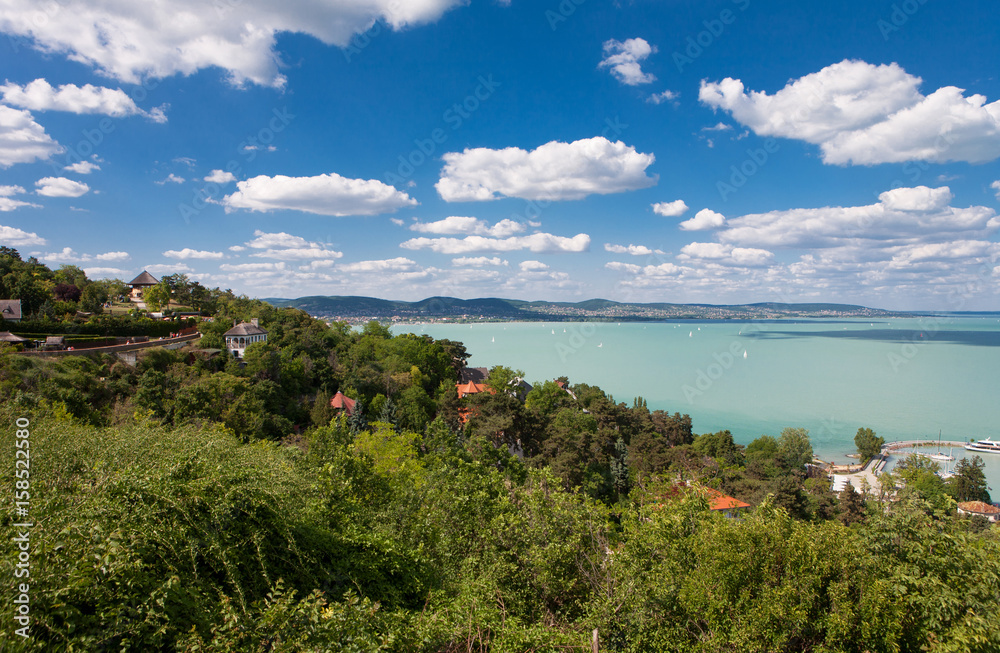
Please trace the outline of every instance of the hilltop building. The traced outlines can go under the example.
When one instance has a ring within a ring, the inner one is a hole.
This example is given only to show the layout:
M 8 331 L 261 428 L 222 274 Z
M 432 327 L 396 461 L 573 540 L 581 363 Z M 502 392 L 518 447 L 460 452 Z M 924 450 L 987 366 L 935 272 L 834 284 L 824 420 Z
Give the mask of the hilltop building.
M 8 299 L 6 300 L 0 300 L 0 314 L 6 321 L 20 321 L 22 317 L 21 300 Z
M 246 348 L 251 344 L 258 342 L 266 342 L 268 332 L 259 326 L 257 318 L 253 318 L 250 323 L 244 322 L 236 325 L 224 334 L 226 345 L 226 349 L 231 352 L 234 357 L 239 358 L 243 358 Z
M 463 367 L 460 372 L 459 377 L 460 383 L 465 384 L 471 382 L 478 384 L 483 384 L 489 376 L 489 370 L 485 367 L 476 367 L 472 368 L 468 367 Z
M 141 300 L 143 295 L 143 291 L 145 288 L 157 285 L 159 281 L 145 270 L 128 284 L 131 288 L 130 298 L 137 300 Z
M 1000 508 L 990 504 L 980 501 L 966 501 L 958 504 L 957 511 L 959 514 L 972 515 L 979 515 L 984 517 L 991 522 L 996 522 L 1000 521 Z

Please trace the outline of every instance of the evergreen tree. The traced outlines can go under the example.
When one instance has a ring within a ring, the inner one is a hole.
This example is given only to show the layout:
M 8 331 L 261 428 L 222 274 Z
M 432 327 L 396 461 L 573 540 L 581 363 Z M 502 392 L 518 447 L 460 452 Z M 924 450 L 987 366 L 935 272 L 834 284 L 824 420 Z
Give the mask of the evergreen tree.
M 386 399 L 382 406 L 379 417 L 377 421 L 392 425 L 394 429 L 398 430 L 395 405 L 391 398 L 392 397 L 386 397 Z
M 613 480 L 615 490 L 620 496 L 627 494 L 630 488 L 628 457 L 628 448 L 620 435 L 615 444 L 615 452 L 613 457 L 610 462 L 610 468 Z
M 368 429 L 368 423 L 364 413 L 362 401 L 359 398 L 356 402 L 352 412 L 348 419 L 348 425 L 352 434 L 355 435 L 360 432 L 364 431 Z
M 955 467 L 955 474 L 950 484 L 953 495 L 958 502 L 971 501 L 981 501 L 989 503 L 991 500 L 984 474 L 984 462 L 978 454 L 971 459 L 964 458 L 958 461 Z
M 854 523 L 863 523 L 865 520 L 865 505 L 861 494 L 857 492 L 853 486 L 849 482 L 844 489 L 840 492 L 839 518 L 842 523 L 848 526 Z

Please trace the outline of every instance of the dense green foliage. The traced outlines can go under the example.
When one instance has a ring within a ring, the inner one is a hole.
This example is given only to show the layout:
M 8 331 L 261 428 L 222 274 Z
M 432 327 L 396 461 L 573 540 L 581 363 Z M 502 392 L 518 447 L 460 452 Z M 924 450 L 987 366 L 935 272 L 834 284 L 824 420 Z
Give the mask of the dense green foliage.
M 826 476 L 815 471 L 808 431 L 792 427 L 741 446 L 729 431 L 694 434 L 690 416 L 649 409 L 642 397 L 619 403 L 595 386 L 560 379 L 525 385 L 522 372 L 499 365 L 490 371 L 487 391 L 458 399 L 455 384 L 469 354 L 460 343 L 392 332 L 374 321 L 360 330 L 314 320 L 301 311 L 213 291 L 214 319 L 200 323 L 201 342 L 178 350 L 143 350 L 134 367 L 110 356 L 75 356 L 50 360 L 0 352 L 0 448 L 13 452 L 16 417 L 31 420 L 31 640 L 0 628 L 0 651 L 586 651 L 594 628 L 608 651 L 997 651 L 1000 647 L 994 612 L 1000 597 L 1000 539 L 996 528 L 955 515 L 956 500 L 988 499 L 980 460 L 961 464 L 948 482 L 935 475 L 935 463 L 915 455 L 886 477 L 884 487 L 900 486 L 894 502 L 848 488 L 835 497 Z M 240 363 L 221 351 L 226 329 L 254 317 L 268 330 L 268 341 L 251 345 Z M 0 574 L 14 578 L 16 520 L 6 511 L 0 517 Z M 710 509 L 710 493 L 722 491 L 754 506 L 734 520 Z M 349 417 L 329 405 L 338 390 L 358 402 Z M 13 591 L 0 593 L 0 611 L 14 614 Z M 862 428 L 862 444 L 878 438 Z
M 1000 541 L 994 528 L 981 532 L 974 523 L 934 511 L 916 495 L 886 510 L 870 509 L 864 524 L 797 520 L 769 499 L 741 521 L 711 512 L 698 489 L 678 495 L 671 484 L 648 478 L 614 509 L 563 488 L 556 477 L 509 460 L 504 469 L 477 461 L 441 421 L 433 422 L 426 438 L 379 423 L 354 436 L 343 420 L 311 431 L 306 451 L 265 441 L 246 443 L 221 426 L 166 427 L 141 418 L 128 426 L 101 428 L 80 424 L 64 413 L 45 409 L 32 415 L 32 639 L 24 641 L 6 627 L 0 635 L 0 650 L 354 651 L 583 650 L 593 627 L 601 633 L 602 651 L 995 651 L 1000 644 L 993 613 L 1000 594 Z M 3 540 L 0 574 L 12 578 L 15 530 L 7 512 L 0 521 Z M 3 592 L 0 609 L 11 615 L 13 593 Z M 12 428 L 4 429 L 0 447 L 13 450 Z M 12 425 L 17 414 L 7 404 L 0 421 Z

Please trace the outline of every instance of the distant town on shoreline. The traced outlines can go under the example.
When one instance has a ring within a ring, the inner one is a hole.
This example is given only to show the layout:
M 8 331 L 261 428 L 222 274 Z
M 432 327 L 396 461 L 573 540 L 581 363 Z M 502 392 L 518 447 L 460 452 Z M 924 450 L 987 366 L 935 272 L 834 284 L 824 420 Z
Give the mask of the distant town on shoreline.
M 354 296 L 308 296 L 295 299 L 269 298 L 263 299 L 277 307 L 295 307 L 319 318 L 352 322 L 363 322 L 373 319 L 403 322 L 546 321 L 653 321 L 681 319 L 758 320 L 803 318 L 902 318 L 929 314 L 892 311 L 856 305 L 829 303 L 778 303 L 772 302 L 732 305 L 654 303 L 628 303 L 602 299 L 593 299 L 577 302 L 532 301 L 494 298 L 461 299 L 449 297 L 433 297 L 413 302 Z

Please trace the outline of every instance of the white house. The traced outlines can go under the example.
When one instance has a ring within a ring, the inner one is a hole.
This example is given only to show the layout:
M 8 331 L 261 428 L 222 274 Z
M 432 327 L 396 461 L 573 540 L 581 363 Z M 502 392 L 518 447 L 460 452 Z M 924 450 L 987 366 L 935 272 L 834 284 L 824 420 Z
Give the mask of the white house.
M 257 318 L 253 318 L 250 323 L 244 322 L 236 325 L 225 333 L 226 349 L 232 353 L 235 358 L 243 358 L 246 347 L 256 342 L 266 342 L 268 332 L 259 326 Z

